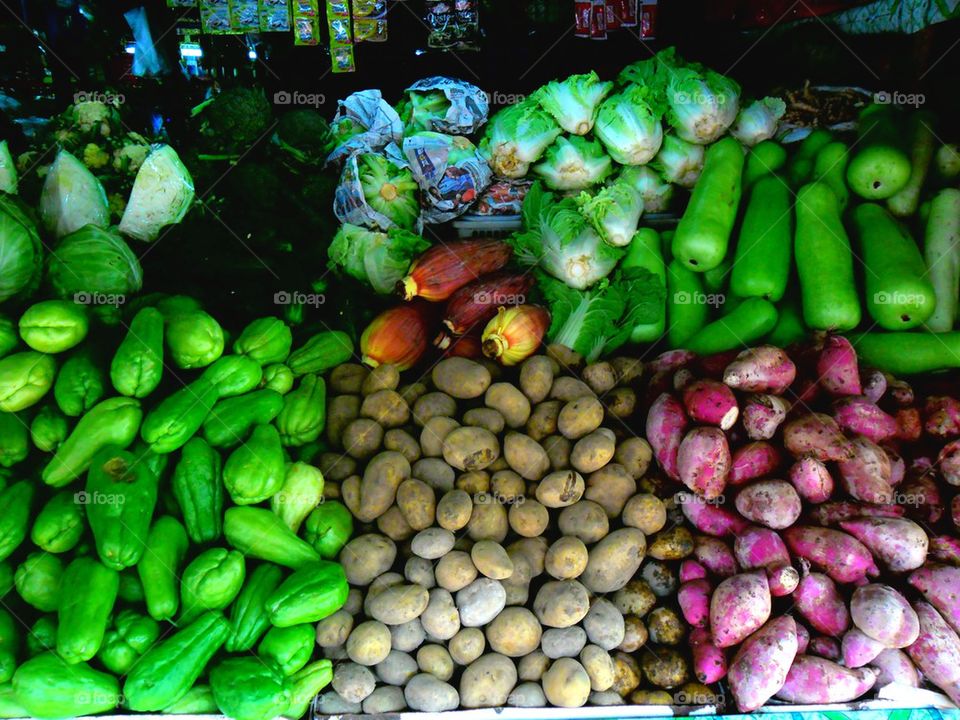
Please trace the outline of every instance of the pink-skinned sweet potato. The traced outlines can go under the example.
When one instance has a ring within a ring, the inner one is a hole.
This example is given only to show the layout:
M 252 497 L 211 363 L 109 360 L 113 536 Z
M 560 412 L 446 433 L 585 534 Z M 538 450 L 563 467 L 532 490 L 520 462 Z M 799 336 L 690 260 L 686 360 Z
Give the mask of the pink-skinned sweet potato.
M 917 640 L 906 649 L 907 654 L 927 679 L 949 696 L 954 703 L 960 704 L 960 638 L 930 603 L 917 601 L 913 605 L 920 621 L 920 634 Z
M 955 440 L 948 443 L 942 447 L 938 455 L 938 463 L 941 475 L 946 482 L 953 486 L 960 486 L 960 440 Z
M 834 492 L 835 484 L 832 476 L 824 463 L 810 455 L 798 458 L 791 467 L 787 476 L 801 498 L 812 504 L 824 503 Z
M 717 537 L 721 537 L 738 534 L 749 526 L 748 522 L 734 513 L 729 511 L 715 501 L 707 500 L 691 493 L 681 492 L 676 495 L 676 502 L 687 520 L 699 531 Z
M 678 477 L 684 485 L 698 495 L 707 499 L 717 498 L 722 495 L 727 483 L 731 464 L 731 456 L 727 439 L 723 431 L 715 427 L 695 427 L 686 433 L 679 447 L 677 458 Z
M 795 622 L 798 641 L 798 647 L 797 654 L 805 654 L 808 648 L 811 639 L 809 630 L 801 622 Z
M 873 555 L 879 559 L 893 572 L 904 572 L 913 570 L 922 566 L 926 560 L 928 549 L 928 536 L 918 524 L 905 518 L 856 518 L 840 522 L 840 527 L 861 542 Z
M 843 663 L 846 667 L 853 668 L 862 667 L 871 664 L 880 653 L 887 648 L 881 643 L 865 634 L 857 628 L 852 628 L 845 633 L 841 641 L 841 650 Z
M 902 456 L 892 448 L 884 446 L 884 451 L 890 460 L 891 468 L 890 484 L 894 487 L 899 486 L 905 478 L 906 474 L 906 465 Z
M 746 570 L 790 563 L 790 554 L 780 535 L 767 527 L 750 526 L 738 534 L 734 542 L 734 554 L 740 567 Z
M 797 610 L 810 625 L 815 630 L 826 635 L 838 637 L 848 629 L 850 624 L 850 617 L 846 604 L 833 580 L 825 574 L 809 571 L 807 562 L 802 564 L 803 575 L 792 597 Z
M 960 567 L 960 539 L 948 535 L 932 536 L 929 541 L 929 546 L 928 559 L 958 567 Z
M 798 650 L 797 626 L 793 618 L 788 615 L 772 619 L 743 642 L 730 664 L 727 675 L 731 692 L 740 712 L 751 712 L 761 707 L 782 687 Z
M 842 487 L 848 495 L 862 502 L 878 504 L 892 504 L 894 494 L 891 482 L 892 468 L 890 458 L 879 445 L 862 436 L 853 438 L 850 442 L 851 456 L 838 462 Z
M 765 569 L 767 576 L 770 592 L 773 597 L 783 597 L 792 594 L 798 586 L 801 578 L 799 572 L 790 564 L 769 565 Z
M 730 387 L 719 381 L 708 379 L 700 379 L 689 383 L 683 387 L 683 401 L 687 414 L 693 421 L 698 423 L 717 426 L 724 430 L 730 429 L 736 422 L 739 416 L 739 409 L 736 397 Z
M 848 669 L 828 659 L 807 655 L 798 655 L 793 663 L 783 686 L 776 694 L 777 698 L 793 704 L 824 704 L 849 702 L 866 694 L 875 684 L 877 672 L 869 668 Z
M 792 384 L 796 376 L 796 366 L 782 349 L 767 344 L 746 350 L 737 355 L 735 360 L 725 368 L 722 381 L 732 388 L 747 392 L 781 394 Z
M 690 627 L 701 628 L 708 628 L 710 617 L 710 599 L 713 587 L 709 580 L 704 579 L 686 581 L 680 585 L 677 596 L 679 605 L 685 620 Z
M 728 544 L 718 538 L 698 534 L 695 538 L 694 557 L 709 573 L 721 577 L 729 577 L 735 575 L 738 570 L 737 562 Z
M 713 644 L 710 634 L 707 630 L 700 628 L 695 628 L 690 631 L 689 642 L 692 652 L 694 673 L 700 683 L 711 684 L 719 681 L 725 677 L 728 671 L 725 651 Z
M 783 456 L 777 447 L 768 442 L 762 441 L 754 441 L 735 449 L 732 454 L 732 461 L 729 484 L 734 485 L 740 485 L 752 480 L 763 477 L 772 473 L 779 467 Z
M 915 460 L 908 479 L 899 489 L 897 494 L 905 504 L 909 511 L 910 516 L 928 523 L 935 524 L 942 518 L 944 511 L 944 501 L 932 467 L 925 472 L 919 473 L 915 472 L 918 462 Z
M 762 569 L 732 576 L 722 581 L 713 592 L 710 605 L 710 626 L 714 644 L 721 648 L 737 645 L 768 621 L 771 611 L 771 598 L 766 576 Z
M 960 632 L 960 568 L 947 565 L 928 564 L 912 572 L 908 578 L 908 583 L 922 594 L 926 600 L 938 610 L 955 631 Z
M 876 687 L 882 687 L 892 683 L 916 688 L 920 686 L 920 677 L 916 667 L 904 651 L 897 649 L 884 649 L 869 665 L 879 672 Z
M 678 392 L 682 392 L 685 388 L 693 383 L 697 380 L 697 376 L 690 368 L 684 367 L 676 370 L 673 374 L 672 381 L 673 389 Z
M 774 529 L 784 529 L 794 524 L 800 516 L 802 509 L 801 499 L 794 487 L 784 480 L 772 479 L 756 481 L 742 488 L 735 498 L 736 509 L 742 516 L 755 523 Z
M 960 530 L 960 495 L 956 495 L 951 502 L 951 521 L 956 529 Z
M 850 602 L 850 614 L 853 624 L 866 635 L 888 648 L 902 648 L 914 643 L 919 633 L 919 621 L 916 614 L 905 597 L 896 590 L 888 585 L 877 583 L 870 583 L 857 588 L 853 593 Z
M 913 388 L 907 381 L 893 377 L 892 375 L 886 374 L 886 378 L 889 395 L 897 405 L 903 407 L 914 404 L 915 400 L 915 394 Z
M 811 526 L 794 526 L 783 531 L 783 537 L 793 556 L 804 558 L 825 571 L 836 582 L 845 583 L 854 582 L 868 576 L 876 576 L 879 571 L 870 552 L 865 545 L 850 534 L 833 529 Z
M 844 460 L 852 456 L 852 450 L 849 442 L 834 419 L 821 413 L 807 413 L 785 424 L 783 434 L 785 448 L 796 457 L 811 456 L 823 462 Z
M 823 526 L 835 525 L 844 520 L 863 517 L 903 517 L 906 511 L 904 507 L 899 505 L 875 505 L 863 503 L 857 503 L 850 501 L 835 501 L 821 504 L 811 510 L 810 516 Z
M 709 355 L 699 356 L 694 363 L 703 376 L 721 380 L 726 369 L 742 352 L 735 349 L 718 353 L 714 353 Z
M 852 396 L 835 401 L 833 405 L 833 415 L 840 427 L 851 434 L 861 435 L 873 441 L 878 443 L 895 436 L 897 429 L 896 419 L 885 412 L 874 403 L 862 396 Z
M 876 403 L 883 397 L 887 390 L 887 381 L 885 376 L 881 371 L 874 369 L 868 369 L 865 371 L 861 372 L 861 382 L 863 394 L 870 401 Z
M 861 395 L 862 388 L 856 352 L 848 339 L 841 336 L 832 335 L 827 337 L 817 361 L 816 371 L 821 385 L 826 391 L 833 395 Z
M 789 403 L 781 397 L 773 394 L 751 394 L 744 401 L 741 413 L 743 428 L 751 440 L 768 440 L 774 437 L 778 429 L 785 421 L 789 408 Z
M 921 436 L 923 431 L 922 422 L 919 410 L 914 407 L 907 407 L 905 408 L 900 408 L 896 411 L 895 418 L 897 422 L 897 432 L 895 438 L 898 440 L 908 442 L 916 442 Z
M 697 357 L 692 351 L 682 350 L 673 350 L 662 353 L 652 360 L 648 366 L 651 372 L 672 371 L 685 366 Z
M 948 396 L 928 396 L 924 405 L 924 429 L 927 434 L 939 438 L 954 438 L 960 435 L 960 401 Z
M 661 469 L 672 479 L 679 480 L 678 459 L 678 451 L 688 425 L 688 421 L 682 405 L 676 398 L 664 392 L 654 401 L 649 410 L 646 421 L 646 435 Z
M 812 636 L 807 653 L 831 660 L 840 660 L 842 656 L 842 650 L 839 642 L 835 638 L 823 635 Z
M 678 578 L 681 583 L 693 580 L 702 579 L 707 577 L 707 571 L 705 567 L 695 560 L 685 559 L 681 563 L 678 573 Z

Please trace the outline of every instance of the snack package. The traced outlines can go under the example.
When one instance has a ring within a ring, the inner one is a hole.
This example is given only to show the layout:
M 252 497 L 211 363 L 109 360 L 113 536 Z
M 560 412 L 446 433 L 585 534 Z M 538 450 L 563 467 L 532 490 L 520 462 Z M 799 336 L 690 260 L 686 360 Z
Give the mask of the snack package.
M 532 184 L 530 180 L 498 180 L 489 186 L 471 209 L 470 214 L 474 216 L 517 216 L 521 214 L 523 202 Z
M 415 114 L 419 104 L 415 100 L 443 94 L 448 105 L 444 116 L 433 113 L 424 121 L 415 123 L 423 129 L 455 135 L 472 135 L 487 121 L 489 112 L 489 100 L 487 94 L 475 85 L 459 79 L 441 76 L 436 76 L 421 79 L 405 90 Z
M 194 8 L 198 6 L 198 0 L 167 0 L 167 6 L 171 8 L 185 7 L 186 8 Z
M 238 33 L 259 32 L 260 27 L 259 6 L 257 0 L 229 0 L 228 4 L 230 11 L 230 26 L 231 32 Z
M 332 68 L 333 73 L 352 72 L 356 70 L 353 49 L 353 37 L 351 31 L 351 17 L 349 0 L 327 0 L 326 7 L 327 23 L 330 42 L 330 49 Z
M 292 0 L 292 25 L 294 33 L 294 44 L 298 46 L 317 46 L 320 41 L 320 14 L 317 0 Z
M 383 98 L 379 89 L 370 89 L 357 92 L 338 102 L 338 109 L 331 126 L 337 145 L 327 159 L 327 164 L 337 163 L 354 154 L 381 150 L 390 143 L 401 141 L 403 134 L 403 124 L 398 114 Z
M 199 8 L 201 23 L 201 31 L 207 34 L 227 34 L 231 32 L 231 26 L 230 9 L 228 0 L 200 0 Z
M 288 0 L 259 0 L 259 26 L 260 32 L 287 32 L 291 30 L 291 17 Z
M 466 212 L 491 182 L 492 172 L 471 141 L 465 137 L 426 131 L 404 138 L 403 151 L 408 166 L 421 190 L 422 218 L 424 223 L 440 223 L 449 221 Z
M 354 0 L 352 4 L 354 37 L 355 43 L 366 42 L 384 42 L 388 39 L 387 28 L 387 0 Z

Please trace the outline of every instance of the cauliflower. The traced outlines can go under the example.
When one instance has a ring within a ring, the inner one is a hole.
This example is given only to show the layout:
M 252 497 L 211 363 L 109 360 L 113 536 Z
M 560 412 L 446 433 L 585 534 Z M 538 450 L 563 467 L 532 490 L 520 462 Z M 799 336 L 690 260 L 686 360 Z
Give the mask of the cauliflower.
M 127 202 L 126 196 L 120 193 L 110 193 L 108 196 L 108 206 L 112 218 L 119 219 L 123 214 L 126 208 Z
M 77 103 L 73 107 L 73 123 L 83 132 L 89 132 L 99 129 L 103 134 L 103 127 L 108 128 L 105 134 L 109 135 L 109 126 L 115 112 L 111 106 L 99 101 L 86 101 Z
M 95 170 L 103 168 L 110 162 L 110 155 L 105 150 L 95 143 L 89 143 L 83 148 L 82 159 L 83 163 L 91 170 Z
M 128 140 L 141 140 L 142 144 L 138 142 L 129 142 L 121 146 L 114 150 L 112 164 L 115 171 L 131 175 L 135 175 L 143 163 L 150 151 L 150 147 L 143 138 L 133 133 L 127 135 Z

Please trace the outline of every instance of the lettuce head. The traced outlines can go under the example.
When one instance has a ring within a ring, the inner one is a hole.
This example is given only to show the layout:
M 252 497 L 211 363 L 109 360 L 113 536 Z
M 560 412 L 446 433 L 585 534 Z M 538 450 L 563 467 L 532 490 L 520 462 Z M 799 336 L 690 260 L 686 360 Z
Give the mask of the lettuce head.
M 703 167 L 705 153 L 704 146 L 688 142 L 672 134 L 667 134 L 656 158 L 651 162 L 651 166 L 667 181 L 686 188 L 692 188 L 699 178 Z
M 734 124 L 730 130 L 731 134 L 745 146 L 751 147 L 763 141 L 774 137 L 780 120 L 786 112 L 786 103 L 780 98 L 766 97 L 755 101 L 740 110 Z
M 573 75 L 562 81 L 552 81 L 539 89 L 535 95 L 542 108 L 548 112 L 565 131 L 575 135 L 584 135 L 593 129 L 600 104 L 613 88 L 614 83 L 600 80 L 596 72 L 592 71 L 586 74 Z
M 612 160 L 598 140 L 588 140 L 582 137 L 574 136 L 569 138 L 560 136 L 546 152 L 544 160 L 533 167 L 534 172 L 543 179 L 547 187 L 556 190 L 584 190 L 603 181 L 612 171 Z
M 628 245 L 636 232 L 640 218 L 644 210 L 644 204 L 640 194 L 627 182 L 617 182 L 601 189 L 593 195 L 583 192 L 577 200 L 582 214 L 606 243 L 618 247 L 623 247 Z
M 527 175 L 530 164 L 540 159 L 546 150 L 563 131 L 550 114 L 543 110 L 534 98 L 500 110 L 489 122 L 482 147 L 495 174 L 507 178 L 521 178 Z
M 418 186 L 410 170 L 398 166 L 382 155 L 368 153 L 359 156 L 357 160 L 358 177 L 366 202 L 371 208 L 385 217 L 398 227 L 409 230 L 415 227 L 420 214 L 420 206 L 418 196 Z
M 663 133 L 661 122 L 664 107 L 653 99 L 653 93 L 645 87 L 633 85 L 622 92 L 609 98 L 601 105 L 594 131 L 610 155 L 616 162 L 626 165 L 642 165 L 650 161 L 657 153 L 662 143 Z
M 720 138 L 735 121 L 739 108 L 740 87 L 734 80 L 699 65 L 690 65 L 685 67 L 675 68 L 670 72 L 666 88 L 666 95 L 669 108 L 667 115 L 668 121 L 682 139 L 695 144 L 709 144 Z
M 413 260 L 430 247 L 430 243 L 422 237 L 406 230 L 396 227 L 382 233 L 347 223 L 342 226 L 328 248 L 329 263 L 332 268 L 340 269 L 348 275 L 368 285 L 378 294 L 389 294 L 394 292 L 396 283 L 405 276 Z
M 643 201 L 645 212 L 654 213 L 666 212 L 672 199 L 674 187 L 671 183 L 665 181 L 658 172 L 648 165 L 641 166 L 628 166 L 624 168 L 618 177 L 618 181 L 626 183 L 640 194 Z

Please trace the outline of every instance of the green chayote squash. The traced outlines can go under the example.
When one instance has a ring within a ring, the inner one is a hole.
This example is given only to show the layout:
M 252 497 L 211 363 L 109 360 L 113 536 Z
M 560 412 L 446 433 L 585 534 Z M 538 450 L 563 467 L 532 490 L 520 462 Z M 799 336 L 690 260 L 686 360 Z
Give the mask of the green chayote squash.
M 201 377 L 163 400 L 149 412 L 144 420 L 140 435 L 154 452 L 160 454 L 172 452 L 180 448 L 195 434 L 218 399 L 217 387 Z
M 311 658 L 316 641 L 316 634 L 314 625 L 307 623 L 285 627 L 274 627 L 268 630 L 257 648 L 258 655 L 264 660 L 277 666 L 285 675 L 290 676 L 304 667 Z
M 321 471 L 314 466 L 301 462 L 287 464 L 285 479 L 282 488 L 270 498 L 271 510 L 276 514 L 296 533 L 304 520 L 323 500 L 324 479 Z
M 230 614 L 231 633 L 226 642 L 226 651 L 231 652 L 244 652 L 252 649 L 263 634 L 271 626 L 266 608 L 266 600 L 279 585 L 283 575 L 281 568 L 271 563 L 266 563 L 257 566 L 248 576 L 242 590 L 231 607 Z
M 260 389 L 246 394 L 219 400 L 203 423 L 202 431 L 205 439 L 214 447 L 232 447 L 246 440 L 255 426 L 270 423 L 282 410 L 284 403 L 283 397 L 272 389 Z
M 220 454 L 202 438 L 194 437 L 183 447 L 180 458 L 172 475 L 172 490 L 182 513 L 185 526 L 191 541 L 196 544 L 204 544 L 217 540 L 221 536 L 224 498 Z
M 302 378 L 299 386 L 284 396 L 284 406 L 276 420 L 276 424 L 281 436 L 281 440 L 284 445 L 297 447 L 314 441 L 319 437 L 325 427 L 326 413 L 326 388 L 323 378 L 313 374 L 308 374 Z
M 226 658 L 210 672 L 210 682 L 214 698 L 220 711 L 234 720 L 269 720 L 286 712 L 291 700 L 291 688 L 285 676 L 279 669 L 252 657 Z
M 349 540 L 353 532 L 353 518 L 349 510 L 341 502 L 331 500 L 326 502 L 314 509 L 306 519 L 304 529 L 304 538 L 317 552 L 321 558 L 331 560 L 336 558 L 342 548 Z
M 265 317 L 253 321 L 245 327 L 233 345 L 234 352 L 248 356 L 262 366 L 283 362 L 290 353 L 292 345 L 292 333 L 290 329 L 281 319 L 274 317 Z
M 64 571 L 64 565 L 58 556 L 42 552 L 36 552 L 28 555 L 16 570 L 15 577 L 15 585 L 18 592 L 25 602 L 42 612 L 53 612 L 57 610 L 61 595 L 61 582 Z
M 119 586 L 119 573 L 105 566 L 94 558 L 78 557 L 67 566 L 62 578 L 62 586 L 66 590 L 62 593 L 58 614 L 57 642 L 56 646 L 57 654 L 70 664 L 88 661 L 94 657 L 101 647 L 117 597 Z
M 120 394 L 137 398 L 144 398 L 154 391 L 161 382 L 163 371 L 163 345 L 164 317 L 156 308 L 146 307 L 137 312 L 130 324 L 129 329 L 113 357 L 110 368 L 110 377 L 115 388 Z
M 263 502 L 281 489 L 285 478 L 283 451 L 277 429 L 271 425 L 260 425 L 255 427 L 249 439 L 232 452 L 226 461 L 223 471 L 224 484 L 234 503 L 238 505 L 249 505 Z
M 248 356 L 234 354 L 221 357 L 204 370 L 201 377 L 212 383 L 217 389 L 219 398 L 226 398 L 250 392 L 259 386 L 262 378 L 262 367 Z
M 105 396 L 106 378 L 100 363 L 96 362 L 88 351 L 81 351 L 68 358 L 62 365 L 55 381 L 53 391 L 55 400 L 60 410 L 69 417 L 78 417 L 88 411 Z
M 30 437 L 35 447 L 42 452 L 53 452 L 58 449 L 69 434 L 70 425 L 66 417 L 56 408 L 52 405 L 45 405 L 36 414 L 30 424 Z
M 275 391 L 281 395 L 284 395 L 290 391 L 294 384 L 294 376 L 291 370 L 285 365 L 277 363 L 265 367 L 262 382 L 263 387 Z
M 27 426 L 22 418 L 15 413 L 0 413 L 0 467 L 9 468 L 25 460 L 29 452 L 29 434 Z
M 46 395 L 53 385 L 56 373 L 56 363 L 52 356 L 32 351 L 25 351 L 8 355 L 0 360 L 0 412 L 17 412 L 33 405 Z
M 79 344 L 86 336 L 89 329 L 89 321 L 86 311 L 82 305 L 67 300 L 45 300 L 30 306 L 21 316 L 18 324 L 21 337 L 28 346 L 34 350 L 45 353 L 58 353 L 63 352 Z
M 120 700 L 118 681 L 114 676 L 94 669 L 84 662 L 69 664 L 55 654 L 45 653 L 29 659 L 18 668 L 12 680 L 15 697 L 31 716 L 43 718 L 76 717 L 103 713 L 115 708 Z
M 83 504 L 77 502 L 77 497 L 73 492 L 65 490 L 55 493 L 47 502 L 36 516 L 31 531 L 31 541 L 47 553 L 63 553 L 73 549 L 79 541 L 86 527 L 86 522 Z
M 34 494 L 34 485 L 24 480 L 11 485 L 0 493 L 0 561 L 4 560 L 12 554 L 21 544 L 26 537 L 29 526 L 31 502 Z
M 137 661 L 157 640 L 160 634 L 160 625 L 156 620 L 128 608 L 117 613 L 105 635 L 102 645 L 97 656 L 100 661 L 108 670 L 116 675 L 126 675 Z
M 225 341 L 223 330 L 214 318 L 202 310 L 180 313 L 168 316 L 166 328 L 166 341 L 174 366 L 183 369 L 190 369 L 206 367 L 219 358 L 223 353 Z

